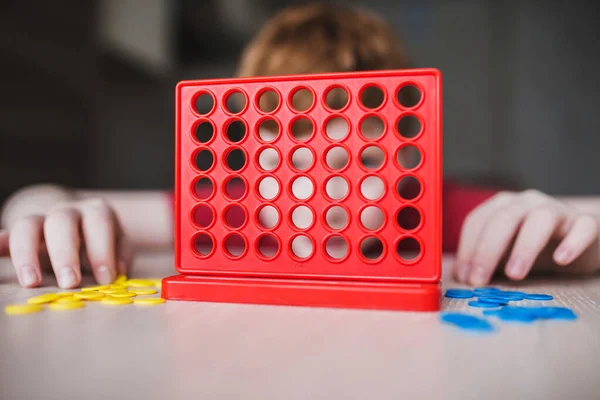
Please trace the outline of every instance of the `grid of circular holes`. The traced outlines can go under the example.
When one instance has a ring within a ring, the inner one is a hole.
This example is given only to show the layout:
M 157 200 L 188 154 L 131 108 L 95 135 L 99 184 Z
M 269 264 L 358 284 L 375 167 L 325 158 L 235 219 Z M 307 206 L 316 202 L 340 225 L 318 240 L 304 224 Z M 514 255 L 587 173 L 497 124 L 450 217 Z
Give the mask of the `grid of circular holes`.
M 232 258 L 238 258 L 244 255 L 247 248 L 247 244 L 245 238 L 240 233 L 234 232 L 226 236 L 223 242 L 223 246 L 225 251 L 225 254 Z
M 414 200 L 420 195 L 421 191 L 421 183 L 417 178 L 413 176 L 407 175 L 398 180 L 396 187 L 396 192 L 399 197 L 403 200 Z
M 273 200 L 279 195 L 280 191 L 280 185 L 277 179 L 272 176 L 265 176 L 259 181 L 258 186 L 258 192 L 261 197 L 266 200 Z
M 211 206 L 207 204 L 200 204 L 195 206 L 192 211 L 192 215 L 193 221 L 195 225 L 201 228 L 206 229 L 213 225 L 215 217 L 215 212 Z
M 195 179 L 193 186 L 193 193 L 196 198 L 200 200 L 205 200 L 209 199 L 213 195 L 215 188 L 213 180 L 210 178 L 205 176 L 201 177 Z
M 330 229 L 335 231 L 342 230 L 348 226 L 349 222 L 349 215 L 346 209 L 339 205 L 334 205 L 329 207 L 325 213 L 325 221 L 327 225 Z
M 213 123 L 207 120 L 202 120 L 197 123 L 195 130 L 195 136 L 196 140 L 200 143 L 207 143 L 211 141 L 214 136 L 215 129 Z
M 215 161 L 213 152 L 208 149 L 202 149 L 196 153 L 194 160 L 194 164 L 198 170 L 204 172 L 210 170 L 213 166 Z
M 415 229 L 420 225 L 421 221 L 421 214 L 415 207 L 411 206 L 405 206 L 398 210 L 396 217 L 396 221 L 399 227 L 404 230 L 411 231 Z
M 256 214 L 256 219 L 260 227 L 264 229 L 274 229 L 279 224 L 280 220 L 280 214 L 277 208 L 272 205 L 265 205 L 260 208 Z
M 363 239 L 360 244 L 360 251 L 361 255 L 369 261 L 375 261 L 383 257 L 384 250 L 384 246 L 382 241 L 378 238 L 374 236 L 368 236 Z
M 309 169 L 313 166 L 314 162 L 314 158 L 315 158 L 313 153 L 310 149 L 306 147 L 300 146 L 293 150 L 291 154 L 291 161 L 292 167 L 299 171 L 305 171 Z
M 237 143 L 242 141 L 245 137 L 247 132 L 247 128 L 245 123 L 241 120 L 237 119 L 234 119 L 227 122 L 224 127 L 224 131 L 226 135 L 227 140 L 232 143 Z
M 414 138 L 420 134 L 422 128 L 420 120 L 416 116 L 412 115 L 404 115 L 398 119 L 396 126 L 397 133 L 404 138 L 410 139 Z
M 412 108 L 419 104 L 421 100 L 421 91 L 415 86 L 411 84 L 407 84 L 400 86 L 396 93 L 396 99 L 400 105 L 406 108 Z
M 412 262 L 416 260 L 420 255 L 422 251 L 421 245 L 418 240 L 413 237 L 408 236 L 399 240 L 396 244 L 395 248 L 396 254 L 402 261 L 407 262 Z
M 365 147 L 361 150 L 360 157 L 360 162 L 363 167 L 368 170 L 376 170 L 382 167 L 384 163 L 385 159 L 385 154 L 383 150 L 379 146 L 375 145 L 370 145 Z
M 247 162 L 247 157 L 245 152 L 240 148 L 233 148 L 226 152 L 225 161 L 225 166 L 230 170 L 236 172 L 242 170 L 245 166 Z
M 344 147 L 340 146 L 333 146 L 326 150 L 325 157 L 325 165 L 332 170 L 336 171 L 340 171 L 344 169 L 349 163 L 349 153 Z
M 297 235 L 290 241 L 290 249 L 292 254 L 297 258 L 303 260 L 310 258 L 314 251 L 314 244 L 312 240 L 308 236 L 304 235 Z
M 259 167 L 266 171 L 272 171 L 276 169 L 279 165 L 280 161 L 280 157 L 279 152 L 274 148 L 270 147 L 266 147 L 261 150 L 259 150 L 258 155 L 258 163 Z
M 195 97 L 193 106 L 195 111 L 200 115 L 207 115 L 211 113 L 215 106 L 215 99 L 210 93 L 206 92 L 201 92 Z
M 235 90 L 226 95 L 225 104 L 226 111 L 232 114 L 238 114 L 242 112 L 246 107 L 247 101 L 246 97 L 244 93 L 238 90 Z
M 225 225 L 230 229 L 239 229 L 245 225 L 247 218 L 247 213 L 245 209 L 242 205 L 238 204 L 230 204 L 223 210 L 223 217 Z
M 314 221 L 314 214 L 312 210 L 308 206 L 304 205 L 300 205 L 292 209 L 291 215 L 291 219 L 293 226 L 299 229 L 304 230 L 309 229 L 313 225 Z
M 334 111 L 338 111 L 344 109 L 348 104 L 349 100 L 349 96 L 348 92 L 345 88 L 337 86 L 338 87 L 333 87 L 328 90 L 325 95 L 325 103 L 328 108 Z
M 369 205 L 363 208 L 360 213 L 360 221 L 363 227 L 367 230 L 372 231 L 376 231 L 382 228 L 385 221 L 385 215 L 382 209 L 375 205 Z
M 265 142 L 272 142 L 276 140 L 280 133 L 281 127 L 279 123 L 273 118 L 268 117 L 261 120 L 257 125 L 257 134 L 260 139 Z
M 280 101 L 280 97 L 278 93 L 274 90 L 270 89 L 266 89 L 259 94 L 257 104 L 259 110 L 264 113 L 270 113 L 274 111 L 279 107 Z
M 238 176 L 234 176 L 228 178 L 224 186 L 225 195 L 230 199 L 236 201 L 234 200 L 239 200 L 244 197 L 247 191 L 247 185 L 245 180 Z
M 310 198 L 314 194 L 315 190 L 315 186 L 313 182 L 309 177 L 305 176 L 298 176 L 292 180 L 291 187 L 291 192 L 294 197 L 299 200 L 306 200 Z
M 202 232 L 197 234 L 193 237 L 192 242 L 193 249 L 198 256 L 203 257 L 207 257 L 212 254 L 215 246 L 212 236 L 207 233 Z
M 349 191 L 349 184 L 346 179 L 341 176 L 333 176 L 326 181 L 325 188 L 326 193 L 331 199 L 336 200 L 340 200 L 344 198 L 348 195 Z
M 294 140 L 302 142 L 309 140 L 312 136 L 315 129 L 313 121 L 307 117 L 300 117 L 293 119 L 290 125 L 290 132 Z
M 385 129 L 385 124 L 382 118 L 376 115 L 370 115 L 361 120 L 359 127 L 359 130 L 363 137 L 368 140 L 377 140 L 382 137 Z
M 349 250 L 349 246 L 347 240 L 343 236 L 339 235 L 331 235 L 325 242 L 325 247 L 324 251 L 329 257 L 335 260 L 341 260 L 345 258 L 348 254 Z
M 385 186 L 384 182 L 381 178 L 377 176 L 371 175 L 364 178 L 360 184 L 360 192 L 365 199 L 373 201 L 380 199 L 384 194 L 385 190 Z
M 376 109 L 380 107 L 383 103 L 385 99 L 385 95 L 382 88 L 375 84 L 369 84 L 363 88 L 360 93 L 360 102 L 363 107 L 369 109 Z
M 300 112 L 305 112 L 309 110 L 313 106 L 314 102 L 314 97 L 313 92 L 305 88 L 300 88 L 293 91 L 291 98 L 291 106 L 295 111 Z
M 269 233 L 266 233 L 259 236 L 256 242 L 256 249 L 261 257 L 267 259 L 272 259 L 278 255 L 280 246 L 279 241 L 274 235 Z
M 337 141 L 343 140 L 348 134 L 350 129 L 350 125 L 347 119 L 341 116 L 335 116 L 328 118 L 325 122 L 324 131 L 326 135 L 330 140 Z
M 405 169 L 410 170 L 417 168 L 421 163 L 421 158 L 422 158 L 420 150 L 415 146 L 410 144 L 406 144 L 399 148 L 396 154 L 396 161 L 398 165 L 401 169 Z

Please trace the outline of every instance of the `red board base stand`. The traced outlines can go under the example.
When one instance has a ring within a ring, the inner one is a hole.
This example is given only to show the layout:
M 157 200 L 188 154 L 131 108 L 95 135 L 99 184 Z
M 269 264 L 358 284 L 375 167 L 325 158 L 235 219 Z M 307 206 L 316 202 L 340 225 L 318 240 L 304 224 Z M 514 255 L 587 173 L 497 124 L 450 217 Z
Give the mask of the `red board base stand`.
M 428 311 L 435 312 L 440 310 L 440 300 L 441 292 L 439 283 L 375 283 L 346 281 L 281 279 L 243 277 L 239 278 L 191 275 L 175 275 L 162 280 L 162 297 L 168 300 L 172 300 L 273 305 L 337 308 L 409 311 Z

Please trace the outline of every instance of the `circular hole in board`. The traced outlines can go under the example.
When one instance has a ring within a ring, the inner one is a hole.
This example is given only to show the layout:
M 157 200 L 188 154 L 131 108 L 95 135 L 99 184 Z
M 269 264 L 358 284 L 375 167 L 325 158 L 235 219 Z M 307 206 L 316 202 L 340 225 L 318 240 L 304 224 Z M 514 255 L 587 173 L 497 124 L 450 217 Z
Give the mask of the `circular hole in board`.
M 209 255 L 213 252 L 214 246 L 214 242 L 211 236 L 206 233 L 200 233 L 195 235 L 193 241 L 193 247 L 196 253 L 204 257 Z
M 332 110 L 337 111 L 343 109 L 348 103 L 349 99 L 349 95 L 346 89 L 339 87 L 334 87 L 327 92 L 325 99 L 326 105 Z
M 412 176 L 403 176 L 398 182 L 396 186 L 396 191 L 400 198 L 406 200 L 412 200 L 418 197 L 421 192 L 421 185 L 418 179 Z
M 325 215 L 325 219 L 328 226 L 333 230 L 340 230 L 344 228 L 348 225 L 349 221 L 349 216 L 346 210 L 342 207 L 337 205 L 329 208 Z
M 233 200 L 238 200 L 242 198 L 246 194 L 247 188 L 246 182 L 242 178 L 238 177 L 233 177 L 228 179 L 225 185 L 225 192 L 226 196 Z
M 291 242 L 291 250 L 294 255 L 295 256 L 300 259 L 307 259 L 312 255 L 314 250 L 314 246 L 312 240 L 308 236 L 302 235 L 297 235 Z
M 214 191 L 214 186 L 213 182 L 210 178 L 206 177 L 201 177 L 195 181 L 194 186 L 194 194 L 197 198 L 201 200 L 205 200 L 209 198 L 213 195 Z
M 416 146 L 410 145 L 403 145 L 398 151 L 396 156 L 396 160 L 400 168 L 407 169 L 413 169 L 420 165 L 421 161 L 421 154 L 419 150 Z
M 258 189 L 260 196 L 266 200 L 271 200 L 278 196 L 280 191 L 279 182 L 275 178 L 270 176 L 265 176 L 267 177 L 262 178 L 258 185 Z
M 299 176 L 294 179 L 292 183 L 291 188 L 292 193 L 297 199 L 301 200 L 305 200 L 311 197 L 314 192 L 314 185 L 312 181 L 308 177 L 304 176 Z
M 349 161 L 349 156 L 348 152 L 344 147 L 338 146 L 334 146 L 329 149 L 326 154 L 325 160 L 327 165 L 330 169 L 338 171 L 344 169 L 348 165 Z
M 214 213 L 213 209 L 209 206 L 205 204 L 202 204 L 195 207 L 193 213 L 193 217 L 194 223 L 198 226 L 202 228 L 207 228 L 213 224 L 214 220 Z
M 361 193 L 366 199 L 371 200 L 376 200 L 382 197 L 386 188 L 382 179 L 376 176 L 368 176 L 361 182 L 360 189 Z
M 415 238 L 411 237 L 406 237 L 397 242 L 396 248 L 396 252 L 400 259 L 408 262 L 416 260 L 419 256 L 422 250 L 419 242 Z
M 239 114 L 245 109 L 246 105 L 246 96 L 242 92 L 238 91 L 233 91 L 227 96 L 226 103 L 226 108 L 229 113 L 234 114 Z
M 227 153 L 226 160 L 226 164 L 229 169 L 233 171 L 238 171 L 244 168 L 246 164 L 247 160 L 246 161 L 246 156 L 243 150 L 239 149 L 233 149 Z
M 227 124 L 226 129 L 226 134 L 227 138 L 230 142 L 235 143 L 239 142 L 243 140 L 246 134 L 246 126 L 243 121 L 239 120 L 234 120 Z
M 224 243 L 224 247 L 227 254 L 232 257 L 240 257 L 245 253 L 246 249 L 246 243 L 244 239 L 240 234 L 236 233 L 232 233 L 226 237 Z
M 207 171 L 211 169 L 214 163 L 214 158 L 213 153 L 209 150 L 205 149 L 198 152 L 195 157 L 195 166 L 201 171 Z
M 273 206 L 269 205 L 264 205 L 266 206 L 261 207 L 257 215 L 258 224 L 265 229 L 271 229 L 275 228 L 278 224 L 280 219 L 280 215 L 277 209 Z
M 293 93 L 291 101 L 293 109 L 299 112 L 304 112 L 310 109 L 314 103 L 314 97 L 311 91 L 307 89 L 302 88 L 302 89 L 297 90 Z
M 415 86 L 411 84 L 407 84 L 401 87 L 397 92 L 397 100 L 400 105 L 407 108 L 411 108 L 416 106 L 420 102 L 421 98 L 421 93 L 419 89 Z
M 280 126 L 277 121 L 271 118 L 266 118 L 259 123 L 258 128 L 258 134 L 261 140 L 265 142 L 271 142 L 276 140 L 280 133 Z
M 384 249 L 383 243 L 376 237 L 367 237 L 361 241 L 360 248 L 361 253 L 366 259 L 371 260 L 377 260 L 382 256 Z
M 259 165 L 263 170 L 267 171 L 271 171 L 277 168 L 279 164 L 280 160 L 279 153 L 273 148 L 264 148 L 260 153 L 258 159 Z
M 383 211 L 377 206 L 373 205 L 369 205 L 362 210 L 360 215 L 360 219 L 361 223 L 365 229 L 372 231 L 376 231 L 382 227 L 385 221 L 385 216 Z
M 225 224 L 229 227 L 233 229 L 238 229 L 242 227 L 246 222 L 247 217 L 245 209 L 240 205 L 234 204 L 230 204 L 232 205 L 227 206 L 224 212 L 224 216 Z
M 314 126 L 313 122 L 309 119 L 304 117 L 299 118 L 295 119 L 291 126 L 291 133 L 294 139 L 298 141 L 305 141 L 309 139 L 312 135 L 314 131 Z
M 360 155 L 360 159 L 361 163 L 366 169 L 373 170 L 377 170 L 382 166 L 385 159 L 385 155 L 382 149 L 379 146 L 371 145 L 363 149 Z
M 379 116 L 372 115 L 363 119 L 361 123 L 359 128 L 361 133 L 366 139 L 371 140 L 376 140 L 380 138 L 383 134 L 385 129 L 385 125 L 383 121 Z
M 214 128 L 213 124 L 208 121 L 202 121 L 196 125 L 195 136 L 198 142 L 203 143 L 207 143 L 213 138 L 214 134 Z
M 280 97 L 278 93 L 271 89 L 267 89 L 260 94 L 258 102 L 258 106 L 259 110 L 265 113 L 270 113 L 274 111 L 278 108 L 280 101 Z
M 213 109 L 215 105 L 213 96 L 208 93 L 204 92 L 196 96 L 194 103 L 194 108 L 198 114 L 202 115 L 206 115 L 210 113 Z
M 330 118 L 326 123 L 325 128 L 325 132 L 326 136 L 333 140 L 337 141 L 343 139 L 348 135 L 349 131 L 349 125 L 348 121 L 344 118 L 336 116 L 337 117 Z
M 348 194 L 349 190 L 349 184 L 345 179 L 340 176 L 334 176 L 328 180 L 325 187 L 326 193 L 331 199 L 335 200 L 339 200 L 343 198 Z
M 305 171 L 311 168 L 314 162 L 314 156 L 311 150 L 305 147 L 300 147 L 293 151 L 291 158 L 292 166 L 300 171 Z
M 385 97 L 383 90 L 379 87 L 375 85 L 369 85 L 362 90 L 360 97 L 360 101 L 362 105 L 366 108 L 371 109 L 375 109 L 379 107 L 383 104 Z
M 291 214 L 292 223 L 299 229 L 307 229 L 313 224 L 314 220 L 314 215 L 312 211 L 308 206 L 301 205 L 294 208 Z
M 345 239 L 341 236 L 332 236 L 327 239 L 325 246 L 325 251 L 330 258 L 337 260 L 343 259 L 348 253 L 348 244 Z
M 411 206 L 405 206 L 399 210 L 396 217 L 396 221 L 399 227 L 405 230 L 414 230 L 420 225 L 421 221 L 421 215 L 419 211 L 415 207 Z
M 401 137 L 410 139 L 416 137 L 420 133 L 421 129 L 421 124 L 418 118 L 412 115 L 406 115 L 399 119 L 397 125 L 397 130 Z
M 270 234 L 264 234 L 260 236 L 257 242 L 257 250 L 263 257 L 268 258 L 273 258 L 278 254 L 279 250 L 279 242 L 274 235 Z

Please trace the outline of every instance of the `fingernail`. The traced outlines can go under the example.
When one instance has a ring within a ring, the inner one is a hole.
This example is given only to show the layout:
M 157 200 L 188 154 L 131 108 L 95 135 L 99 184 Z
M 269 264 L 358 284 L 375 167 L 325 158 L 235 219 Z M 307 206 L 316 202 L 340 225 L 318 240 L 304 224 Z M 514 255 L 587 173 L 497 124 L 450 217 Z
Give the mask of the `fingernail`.
M 114 277 L 112 271 L 106 266 L 103 265 L 96 268 L 95 273 L 98 283 L 103 284 L 108 284 L 113 282 L 114 281 Z
M 475 266 L 471 272 L 470 281 L 473 285 L 481 285 L 486 283 L 486 272 L 484 268 L 479 266 Z
M 525 267 L 525 263 L 520 259 L 514 259 L 509 262 L 506 268 L 506 274 L 511 277 L 517 277 L 521 276 L 523 271 Z
M 74 272 L 71 268 L 65 267 L 60 270 L 58 279 L 59 283 L 62 288 L 70 288 L 76 285 L 77 281 L 76 276 Z
M 566 249 L 559 249 L 555 257 L 557 263 L 564 264 L 569 262 L 570 256 L 570 252 Z
M 22 286 L 30 286 L 35 284 L 38 280 L 38 278 L 34 268 L 30 266 L 25 266 L 20 268 L 19 273 L 20 278 Z

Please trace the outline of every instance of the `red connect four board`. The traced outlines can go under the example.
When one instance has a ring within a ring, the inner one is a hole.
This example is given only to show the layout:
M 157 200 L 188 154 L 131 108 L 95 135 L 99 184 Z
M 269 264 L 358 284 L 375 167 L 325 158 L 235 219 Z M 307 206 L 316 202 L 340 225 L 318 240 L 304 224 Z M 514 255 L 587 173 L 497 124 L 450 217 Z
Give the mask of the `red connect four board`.
M 166 299 L 310 306 L 434 311 L 439 309 L 441 264 L 441 191 L 442 163 L 441 140 L 441 74 L 435 69 L 406 70 L 194 81 L 183 81 L 176 88 L 175 267 L 180 274 L 163 280 L 163 295 Z

